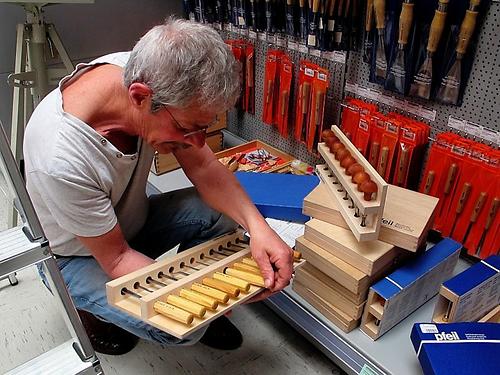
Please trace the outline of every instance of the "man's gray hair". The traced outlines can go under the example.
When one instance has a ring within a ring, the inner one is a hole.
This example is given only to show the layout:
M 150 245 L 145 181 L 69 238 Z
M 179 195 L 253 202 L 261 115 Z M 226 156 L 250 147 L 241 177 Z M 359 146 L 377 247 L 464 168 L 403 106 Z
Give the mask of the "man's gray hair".
M 152 91 L 152 111 L 156 111 L 163 105 L 167 105 L 180 108 L 185 108 L 192 105 L 204 110 L 222 112 L 233 106 L 239 95 L 240 90 L 239 73 L 239 65 L 236 61 L 229 46 L 222 39 L 216 31 L 210 27 L 197 23 L 179 19 L 169 18 L 165 23 L 154 27 L 143 36 L 134 47 L 124 71 L 124 83 L 127 88 L 133 83 L 138 82 L 146 84 Z

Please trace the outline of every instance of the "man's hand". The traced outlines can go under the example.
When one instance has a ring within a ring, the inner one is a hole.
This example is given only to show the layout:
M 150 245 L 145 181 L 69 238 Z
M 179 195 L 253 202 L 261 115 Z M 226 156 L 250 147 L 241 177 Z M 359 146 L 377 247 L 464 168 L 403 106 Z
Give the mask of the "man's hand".
M 292 249 L 268 226 L 258 231 L 258 233 L 250 233 L 250 245 L 252 256 L 258 265 L 264 278 L 265 282 L 266 290 L 252 298 L 247 302 L 253 302 L 264 299 L 281 290 L 289 284 L 292 275 L 293 255 Z

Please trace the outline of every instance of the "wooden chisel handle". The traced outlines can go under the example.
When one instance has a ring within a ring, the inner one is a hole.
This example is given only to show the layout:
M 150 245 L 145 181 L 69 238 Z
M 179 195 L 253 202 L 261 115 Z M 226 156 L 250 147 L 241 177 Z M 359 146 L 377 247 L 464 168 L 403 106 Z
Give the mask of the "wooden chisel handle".
M 285 116 L 287 100 L 288 98 L 288 92 L 287 90 L 283 90 L 281 94 L 281 101 L 280 112 L 282 117 L 284 117 Z
M 372 30 L 373 22 L 374 4 L 374 0 L 367 0 L 367 6 L 365 24 L 365 30 L 367 33 L 371 31 Z
M 494 220 L 500 204 L 500 199 L 499 197 L 495 197 L 492 202 L 488 215 L 485 226 L 485 231 L 489 229 Z
M 226 304 L 229 300 L 229 295 L 226 293 L 220 290 L 198 283 L 194 283 L 190 286 L 193 291 L 201 293 L 213 298 L 219 302 L 222 303 Z
M 446 17 L 446 7 L 449 1 L 450 0 L 440 0 L 439 3 L 438 8 L 435 12 L 430 28 L 427 47 L 427 51 L 433 53 L 437 50 L 442 33 L 444 29 Z
M 463 186 L 462 191 L 459 198 L 456 209 L 456 214 L 458 215 L 462 212 L 466 202 L 470 194 L 471 188 L 472 187 L 471 183 L 466 182 Z
M 180 296 L 194 302 L 206 307 L 210 310 L 214 311 L 216 310 L 218 306 L 218 302 L 216 299 L 195 291 L 186 289 L 182 289 L 178 292 Z
M 398 186 L 402 186 L 404 184 L 407 171 L 408 168 L 409 150 L 405 148 L 406 149 L 401 149 L 401 151 L 398 169 L 397 184 Z
M 398 43 L 404 45 L 408 44 L 407 43 L 413 20 L 413 12 L 414 4 L 406 1 L 402 5 L 402 10 L 400 15 L 399 26 L 399 36 Z
M 374 0 L 374 7 L 376 22 L 376 28 L 379 29 L 384 29 L 385 27 L 385 0 Z
M 475 223 L 487 199 L 487 193 L 485 192 L 481 192 L 478 197 L 471 215 L 470 220 L 471 223 Z
M 389 147 L 385 146 L 381 148 L 381 153 L 377 169 L 377 171 L 382 178 L 384 178 L 386 172 L 387 164 L 389 153 Z
M 190 313 L 191 313 L 199 318 L 203 318 L 206 313 L 206 308 L 201 305 L 179 296 L 173 295 L 168 295 L 166 302 L 172 305 L 182 309 Z
M 431 171 L 429 171 L 427 176 L 426 183 L 424 187 L 423 193 L 425 194 L 429 194 L 430 191 L 435 178 L 435 173 L 432 169 Z
M 232 263 L 232 267 L 238 270 L 240 270 L 246 272 L 255 273 L 253 274 L 261 275 L 260 269 L 259 268 L 243 263 L 237 262 L 233 264 Z
M 194 315 L 177 307 L 161 301 L 156 301 L 153 306 L 153 308 L 156 312 L 172 319 L 188 325 L 192 323 L 194 319 Z
M 233 285 L 237 286 L 240 290 L 241 291 L 247 293 L 250 289 L 250 283 L 246 281 L 239 278 L 224 274 L 224 273 L 219 272 L 215 272 L 213 276 L 214 279 L 226 282 Z
M 225 271 L 226 274 L 245 280 L 254 285 L 262 287 L 265 287 L 264 279 L 262 276 L 239 270 L 238 270 L 231 268 L 226 268 Z
M 227 283 L 223 281 L 212 278 L 205 278 L 202 280 L 202 284 L 222 291 L 227 293 L 228 294 L 233 298 L 237 298 L 238 297 L 240 293 L 240 289 L 237 287 L 231 284 Z
M 447 177 L 444 188 L 444 194 L 449 194 L 450 192 L 458 172 L 458 166 L 456 163 L 452 163 L 449 168 Z
M 463 21 L 461 25 L 457 45 L 456 52 L 462 55 L 464 55 L 466 51 L 475 29 L 478 12 L 474 11 L 467 10 Z
M 305 82 L 303 83 L 302 92 L 302 101 L 301 103 L 302 115 L 304 115 L 308 113 L 309 106 L 310 92 L 311 86 L 309 82 Z
M 378 158 L 379 154 L 380 144 L 377 142 L 373 142 L 370 149 L 369 163 L 374 167 L 378 166 L 377 165 Z

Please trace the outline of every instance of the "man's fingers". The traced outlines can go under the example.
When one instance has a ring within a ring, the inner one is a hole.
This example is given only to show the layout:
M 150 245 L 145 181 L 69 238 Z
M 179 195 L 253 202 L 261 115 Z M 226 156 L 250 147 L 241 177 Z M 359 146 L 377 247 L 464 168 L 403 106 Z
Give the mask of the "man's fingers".
M 262 275 L 264 277 L 265 287 L 269 289 L 275 288 L 274 287 L 274 281 L 275 277 L 273 268 L 267 257 L 259 256 L 258 257 L 254 257 L 254 259 L 258 265 Z

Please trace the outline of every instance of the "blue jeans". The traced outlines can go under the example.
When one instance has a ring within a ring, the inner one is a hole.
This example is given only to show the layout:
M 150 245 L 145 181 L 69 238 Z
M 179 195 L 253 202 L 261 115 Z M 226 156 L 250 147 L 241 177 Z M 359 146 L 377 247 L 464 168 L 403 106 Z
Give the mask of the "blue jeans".
M 208 207 L 199 197 L 194 187 L 151 196 L 147 221 L 141 231 L 130 243 L 131 247 L 152 258 L 156 258 L 180 243 L 179 251 L 187 249 L 222 234 L 235 230 L 238 226 L 234 221 Z M 196 343 L 204 333 L 206 329 L 201 329 L 185 339 L 181 340 L 166 333 L 107 304 L 105 285 L 110 279 L 101 268 L 93 257 L 60 257 L 57 261 L 69 292 L 77 309 L 85 310 L 105 321 L 112 323 L 128 331 L 141 338 L 157 342 L 164 345 L 188 345 Z

